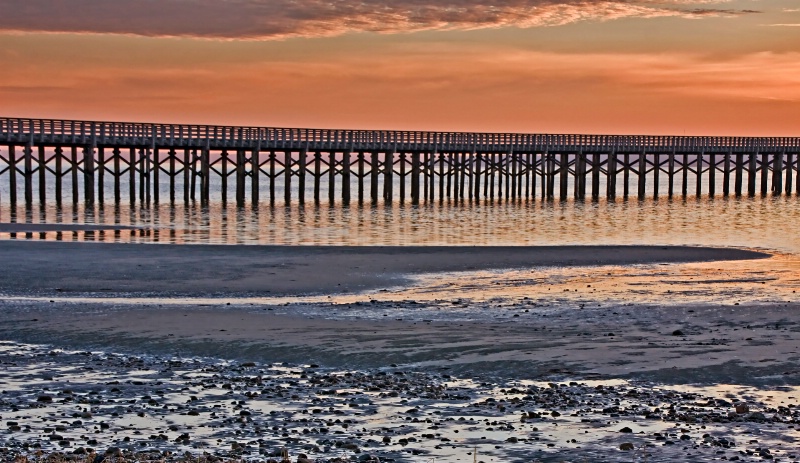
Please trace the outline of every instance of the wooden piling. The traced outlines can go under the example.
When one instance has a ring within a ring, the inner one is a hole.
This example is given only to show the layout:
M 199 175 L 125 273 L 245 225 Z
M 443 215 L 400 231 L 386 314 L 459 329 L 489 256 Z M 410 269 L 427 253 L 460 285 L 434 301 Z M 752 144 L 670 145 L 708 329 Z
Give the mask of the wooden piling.
M 236 179 L 236 201 L 237 207 L 243 207 L 245 202 L 245 172 L 244 149 L 236 149 L 236 156 L 235 175 Z M 170 198 L 174 200 L 174 197 Z
M 755 196 L 756 190 L 756 184 L 757 162 L 758 152 L 753 152 L 755 153 L 750 153 L 749 158 L 748 181 L 748 196 Z
M 668 197 L 673 199 L 674 193 L 674 186 L 675 164 L 675 158 L 676 154 L 674 150 L 669 153 L 668 164 Z
M 33 202 L 33 188 L 32 184 L 33 176 L 33 163 L 32 156 L 33 146 L 31 142 L 24 147 L 24 178 L 25 184 L 24 186 L 26 207 L 30 207 Z
M 129 200 L 132 207 L 136 203 L 136 149 L 132 147 L 129 150 L 128 168 L 129 182 Z
M 55 180 L 55 192 L 56 202 L 57 206 L 61 206 L 62 202 L 63 176 L 63 148 L 60 146 L 56 146 L 54 151 L 55 153 L 55 164 L 54 168 Z
M 709 156 L 709 168 L 708 193 L 709 197 L 714 197 L 716 193 L 716 179 L 717 163 L 715 154 L 711 153 Z
M 260 150 L 260 146 L 251 151 L 250 164 L 251 190 L 251 200 L 252 206 L 255 210 L 257 208 L 260 200 L 260 179 L 261 175 Z
M 704 155 L 702 151 L 701 153 L 696 156 L 695 165 L 696 163 L 696 197 L 700 197 L 702 193 L 702 176 L 704 168 Z
M 299 151 L 298 166 L 298 173 L 299 177 L 298 182 L 298 202 L 303 205 L 305 202 L 306 174 L 307 172 L 306 162 L 307 164 L 307 150 L 308 149 L 304 148 Z
M 342 200 L 345 205 L 349 205 L 351 198 L 351 170 L 352 160 L 351 162 L 352 153 L 352 149 L 347 149 L 343 152 L 342 167 Z
M 730 184 L 731 164 L 731 160 L 732 154 L 729 150 L 725 155 L 723 163 L 723 196 L 728 197 L 730 193 Z
M 190 190 L 189 190 L 191 182 L 190 173 L 190 165 L 194 162 L 190 160 L 192 156 L 190 149 L 187 148 L 183 150 L 183 166 L 182 170 L 183 174 L 183 190 L 184 204 L 188 205 L 190 201 Z
M 335 203 L 335 178 L 337 167 L 336 153 L 332 151 L 330 154 L 329 162 L 328 177 L 328 201 L 331 206 Z M 344 170 L 344 159 L 342 162 L 342 170 Z
M 657 151 L 653 155 L 654 158 L 653 163 L 653 195 L 654 199 L 658 199 L 659 193 L 660 184 L 661 162 L 660 155 Z
M 793 175 L 794 155 L 790 152 L 785 153 L 787 157 L 786 164 L 786 172 L 785 191 L 787 196 L 792 194 L 793 189 L 793 183 L 792 185 Z
M 112 149 L 113 166 L 114 188 L 114 200 L 115 204 L 119 204 L 120 200 L 121 200 L 120 195 L 121 171 L 120 170 L 120 148 L 116 146 Z
M 682 160 L 682 177 L 681 194 L 684 199 L 688 196 L 688 174 L 690 169 L 689 158 L 688 153 L 683 153 Z
M 83 156 L 84 170 L 84 201 L 86 205 L 93 205 L 95 201 L 94 188 L 94 179 L 95 175 L 94 156 L 95 146 L 84 146 Z
M 16 209 L 17 201 L 17 175 L 18 171 L 15 147 L 13 144 L 8 147 L 9 167 L 9 177 L 10 201 L 12 208 L 12 210 Z
M 629 195 L 630 177 L 631 164 L 630 159 L 630 154 L 626 152 L 623 156 L 623 198 L 627 199 Z
M 592 184 L 591 193 L 592 199 L 596 201 L 599 199 L 600 179 L 600 167 L 601 163 L 600 158 L 600 152 L 596 152 L 592 154 Z
M 768 186 L 769 170 L 769 164 L 768 153 L 764 152 L 765 153 L 761 153 L 760 168 L 760 187 L 762 196 L 766 196 L 769 190 Z
M 383 200 L 388 203 L 392 203 L 393 187 L 393 153 L 389 151 L 384 152 L 383 171 L 384 176 L 383 181 Z
M 284 152 L 284 160 L 283 164 L 284 170 L 284 201 L 287 206 L 291 204 L 291 189 L 293 170 L 293 165 L 294 163 L 291 150 L 287 149 Z
M 743 179 L 744 157 L 744 153 L 736 153 L 736 159 L 734 183 L 734 194 L 738 197 L 742 195 Z
M 43 207 L 46 203 L 46 175 L 47 171 L 46 156 L 45 147 L 41 145 L 38 148 L 38 164 L 37 168 L 38 176 L 39 201 Z
M 79 201 L 78 167 L 79 165 L 78 163 L 77 152 L 78 148 L 75 146 L 71 146 L 71 164 L 70 168 L 71 178 L 71 186 L 73 205 L 77 205 Z
M 607 166 L 606 171 L 607 179 L 606 194 L 607 198 L 613 200 L 616 196 L 617 188 L 616 184 L 617 176 L 617 155 L 616 151 L 611 151 L 608 155 Z
M 559 199 L 564 202 L 567 198 L 568 190 L 569 158 L 569 155 L 562 152 L 560 158 L 560 164 L 559 168 L 560 172 L 560 191 Z
M 774 154 L 773 163 L 772 193 L 777 196 L 780 196 L 783 192 L 783 166 L 784 152 L 779 152 Z
M 417 205 L 420 201 L 420 151 L 411 151 L 411 198 L 412 204 Z
M 378 156 L 378 151 L 372 151 L 370 157 L 370 198 L 372 203 L 377 203 L 378 199 L 378 184 L 380 168 Z
M 642 201 L 645 197 L 646 182 L 647 166 L 647 162 L 646 155 L 644 150 L 639 152 L 638 167 L 638 179 L 637 198 Z
M 160 202 L 160 175 L 161 167 L 160 150 L 154 146 L 151 151 L 152 155 L 152 169 L 148 169 L 148 171 L 152 170 L 152 186 L 153 200 L 156 205 Z M 151 178 L 148 176 L 148 180 Z M 150 188 L 147 189 L 150 191 Z

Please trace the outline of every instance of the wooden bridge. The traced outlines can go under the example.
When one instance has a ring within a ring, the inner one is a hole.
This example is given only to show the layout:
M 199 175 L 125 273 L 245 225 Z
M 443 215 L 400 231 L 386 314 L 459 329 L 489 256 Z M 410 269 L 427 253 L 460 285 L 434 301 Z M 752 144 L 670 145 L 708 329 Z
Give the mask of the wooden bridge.
M 19 189 L 27 206 L 33 203 L 35 185 L 40 203 L 47 201 L 49 192 L 60 205 L 65 182 L 69 183 L 73 203 L 78 203 L 81 188 L 85 203 L 128 200 L 131 204 L 181 200 L 209 203 L 213 187 L 225 201 L 230 183 L 238 206 L 267 199 L 273 203 L 282 192 L 285 202 L 320 201 L 320 195 L 327 193 L 328 201 L 350 202 L 357 187 L 357 200 L 412 201 L 504 199 L 577 199 L 636 195 L 640 200 L 648 195 L 717 195 L 721 178 L 721 195 L 789 195 L 800 190 L 798 170 L 800 138 L 573 135 L 303 129 L 0 118 L 0 185 L 7 184 L 10 197 L 0 199 L 17 205 Z

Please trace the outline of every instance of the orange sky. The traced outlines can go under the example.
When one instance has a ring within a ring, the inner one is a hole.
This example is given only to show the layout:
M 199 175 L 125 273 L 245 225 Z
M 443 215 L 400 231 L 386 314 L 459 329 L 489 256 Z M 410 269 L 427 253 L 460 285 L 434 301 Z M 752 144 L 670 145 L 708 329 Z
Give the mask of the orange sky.
M 405 0 L 388 7 L 381 1 L 319 0 L 234 0 L 225 3 L 208 0 L 135 0 L 121 4 L 99 0 L 75 0 L 70 11 L 57 11 L 58 0 L 8 0 L 0 10 L 0 56 L 5 65 L 0 80 L 3 116 L 68 118 L 314 127 L 495 131 L 797 136 L 800 132 L 800 9 L 797 0 L 596 0 L 449 0 L 444 2 Z

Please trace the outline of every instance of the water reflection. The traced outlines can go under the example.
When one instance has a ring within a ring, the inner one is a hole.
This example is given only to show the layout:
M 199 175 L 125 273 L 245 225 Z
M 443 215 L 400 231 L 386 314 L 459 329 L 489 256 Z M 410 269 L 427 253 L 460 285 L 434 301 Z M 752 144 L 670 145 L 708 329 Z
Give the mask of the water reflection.
M 121 204 L 86 207 L 82 205 L 17 207 L 0 207 L 0 223 L 43 224 L 88 224 L 109 226 L 109 230 L 75 231 L 67 232 L 56 227 L 37 233 L 0 233 L 0 238 L 125 242 L 194 244 L 353 245 L 455 245 L 462 246 L 491 245 L 642 244 L 682 244 L 768 248 L 793 253 L 800 252 L 800 236 L 791 232 L 792 226 L 800 220 L 800 201 L 793 197 L 739 198 L 700 197 L 688 199 L 652 199 L 641 201 L 551 202 L 519 201 L 425 204 L 414 206 L 397 202 L 373 205 L 306 205 L 245 207 L 239 208 L 229 203 L 174 205 L 166 204 L 144 207 Z M 120 226 L 130 226 L 135 230 L 113 230 Z

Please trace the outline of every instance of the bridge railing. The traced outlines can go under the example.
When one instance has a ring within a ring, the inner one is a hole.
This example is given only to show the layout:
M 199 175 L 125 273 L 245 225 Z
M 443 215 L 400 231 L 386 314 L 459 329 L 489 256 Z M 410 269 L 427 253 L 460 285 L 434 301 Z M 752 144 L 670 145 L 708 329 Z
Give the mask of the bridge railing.
M 683 136 L 615 135 L 492 133 L 353 130 L 223 126 L 211 125 L 141 123 L 42 119 L 0 118 L 0 138 L 10 142 L 54 142 L 80 144 L 105 143 L 108 139 L 140 144 L 162 143 L 166 140 L 197 140 L 238 143 L 292 143 L 335 146 L 356 146 L 405 147 L 425 145 L 426 150 L 456 146 L 466 149 L 499 148 L 514 149 L 560 147 L 595 149 L 651 149 L 666 148 L 690 150 L 719 149 L 779 150 L 784 149 L 797 150 L 800 146 L 800 137 L 707 137 Z

